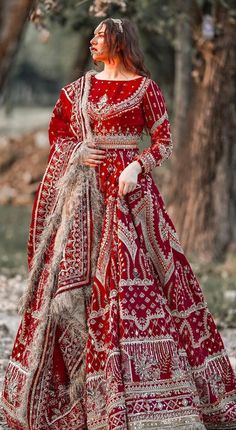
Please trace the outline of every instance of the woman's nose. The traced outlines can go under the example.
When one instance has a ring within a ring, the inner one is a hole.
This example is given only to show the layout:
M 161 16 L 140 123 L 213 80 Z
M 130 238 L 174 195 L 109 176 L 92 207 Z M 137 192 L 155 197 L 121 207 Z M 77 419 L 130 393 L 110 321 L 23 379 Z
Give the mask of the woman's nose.
M 95 37 L 91 39 L 90 44 L 90 45 L 94 45 L 96 42 L 96 41 Z

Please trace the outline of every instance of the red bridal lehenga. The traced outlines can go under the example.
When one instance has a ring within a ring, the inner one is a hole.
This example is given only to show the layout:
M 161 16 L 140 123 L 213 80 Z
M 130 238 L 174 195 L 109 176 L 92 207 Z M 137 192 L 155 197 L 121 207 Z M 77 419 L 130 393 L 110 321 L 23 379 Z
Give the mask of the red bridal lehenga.
M 236 386 L 235 377 L 220 335 L 205 302 L 201 288 L 184 254 L 159 192 L 150 174 L 151 170 L 171 154 L 171 143 L 168 118 L 163 97 L 157 84 L 149 78 L 141 77 L 128 81 L 97 80 L 93 70 L 63 89 L 54 109 L 49 129 L 51 149 L 46 171 L 38 189 L 33 208 L 28 247 L 29 265 L 29 280 L 22 307 L 22 318 L 6 373 L 2 396 L 4 414 L 9 427 L 18 430 L 170 430 L 236 429 Z M 140 161 L 142 168 L 136 189 L 123 198 L 118 198 L 118 179 L 122 170 L 135 159 Z M 106 151 L 106 160 L 96 169 L 83 166 L 80 162 L 81 152 L 91 140 Z M 139 153 L 138 142 L 144 128 L 148 129 L 151 139 L 151 147 Z

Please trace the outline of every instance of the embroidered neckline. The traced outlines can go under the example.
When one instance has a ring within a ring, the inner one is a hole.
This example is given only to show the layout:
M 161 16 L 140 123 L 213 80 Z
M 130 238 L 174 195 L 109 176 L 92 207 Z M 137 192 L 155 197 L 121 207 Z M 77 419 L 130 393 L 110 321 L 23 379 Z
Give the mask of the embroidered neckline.
M 131 109 L 139 103 L 143 96 L 151 80 L 147 77 L 143 77 L 141 78 L 137 78 L 134 80 L 139 80 L 139 83 L 135 91 L 129 96 L 125 99 L 119 102 L 110 104 L 106 104 L 104 94 L 98 101 L 102 103 L 98 106 L 95 102 L 88 101 L 87 108 L 90 116 L 101 120 L 101 116 L 104 118 L 112 117 L 118 115 L 123 111 L 123 112 Z M 92 78 L 98 72 L 92 70 L 88 72 Z M 128 82 L 127 80 L 122 82 Z M 99 81 L 101 80 L 96 80 Z M 113 81 L 116 82 L 118 81 Z
M 96 75 L 93 75 L 93 78 L 98 81 L 105 82 L 132 82 L 137 80 L 146 78 L 146 76 L 139 76 L 135 78 L 131 79 L 124 80 L 118 79 L 100 79 L 96 78 Z

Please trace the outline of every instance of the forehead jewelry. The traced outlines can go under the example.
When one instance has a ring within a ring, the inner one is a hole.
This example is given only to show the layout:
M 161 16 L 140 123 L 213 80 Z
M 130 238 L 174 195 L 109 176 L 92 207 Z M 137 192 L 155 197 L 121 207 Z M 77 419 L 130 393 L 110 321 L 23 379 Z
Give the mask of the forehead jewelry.
M 111 19 L 114 23 L 118 24 L 120 32 L 123 33 L 123 28 L 122 24 L 123 24 L 121 19 L 117 19 L 111 18 Z

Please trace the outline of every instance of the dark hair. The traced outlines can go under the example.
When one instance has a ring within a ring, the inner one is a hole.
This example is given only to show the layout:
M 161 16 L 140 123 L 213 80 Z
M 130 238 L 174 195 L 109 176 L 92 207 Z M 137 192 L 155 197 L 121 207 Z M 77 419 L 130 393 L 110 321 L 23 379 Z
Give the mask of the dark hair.
M 137 31 L 135 26 L 130 20 L 125 18 L 121 20 L 122 26 L 123 31 L 120 30 L 120 25 L 112 20 L 112 18 L 107 18 L 98 25 L 105 24 L 104 40 L 108 48 L 108 57 L 112 62 L 112 58 L 116 55 L 119 56 L 126 69 L 140 75 L 150 77 L 150 72 L 146 67 L 144 63 L 144 57 L 139 45 L 139 40 Z

